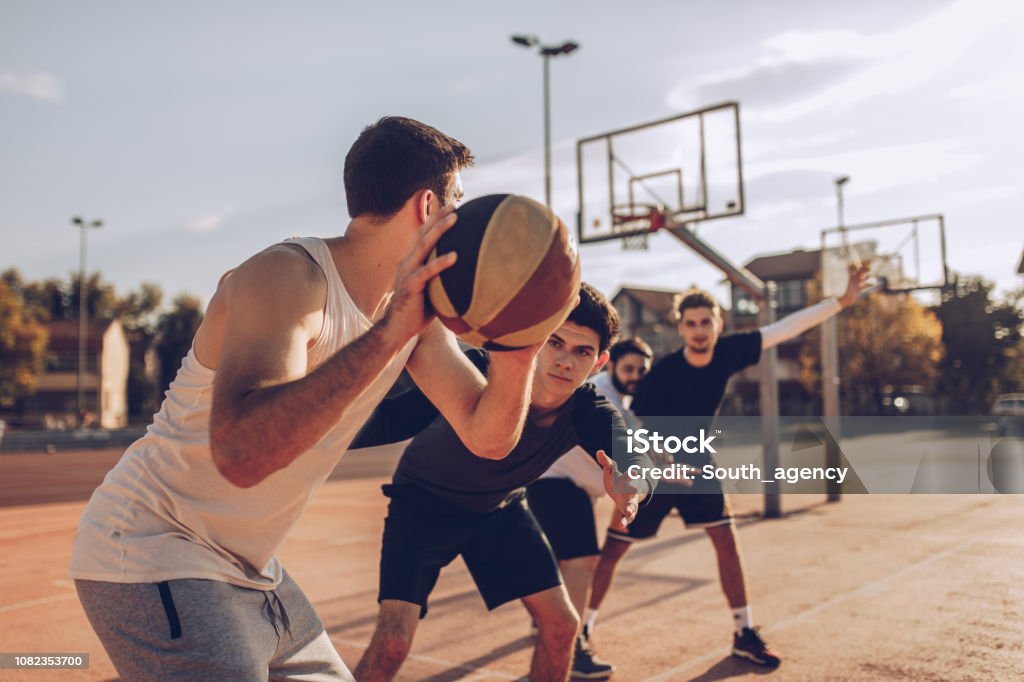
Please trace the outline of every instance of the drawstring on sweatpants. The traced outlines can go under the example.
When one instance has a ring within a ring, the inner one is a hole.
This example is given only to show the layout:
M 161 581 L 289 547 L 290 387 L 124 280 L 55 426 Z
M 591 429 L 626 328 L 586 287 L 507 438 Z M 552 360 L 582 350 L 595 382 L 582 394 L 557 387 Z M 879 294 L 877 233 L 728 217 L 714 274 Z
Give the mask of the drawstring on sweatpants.
M 278 637 L 282 636 L 278 628 L 278 621 L 279 619 L 286 633 L 291 637 L 290 621 L 283 603 L 275 590 L 264 591 L 267 615 Z

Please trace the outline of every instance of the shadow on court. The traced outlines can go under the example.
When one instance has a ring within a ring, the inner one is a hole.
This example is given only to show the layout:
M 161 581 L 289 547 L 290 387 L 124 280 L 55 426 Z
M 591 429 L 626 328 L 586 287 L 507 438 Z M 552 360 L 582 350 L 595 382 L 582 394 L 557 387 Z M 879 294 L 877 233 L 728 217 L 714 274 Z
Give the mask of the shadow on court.
M 498 661 L 512 654 L 533 649 L 534 643 L 531 637 L 522 637 L 515 640 L 494 648 L 487 653 L 467 661 L 464 663 L 426 678 L 427 682 L 444 682 L 456 680 L 480 674 L 479 669 L 484 667 L 491 663 Z
M 754 667 L 744 661 L 730 655 L 724 657 L 703 673 L 695 677 L 688 678 L 689 682 L 713 682 L 751 675 L 775 675 L 779 679 L 785 679 L 785 674 L 777 669 Z

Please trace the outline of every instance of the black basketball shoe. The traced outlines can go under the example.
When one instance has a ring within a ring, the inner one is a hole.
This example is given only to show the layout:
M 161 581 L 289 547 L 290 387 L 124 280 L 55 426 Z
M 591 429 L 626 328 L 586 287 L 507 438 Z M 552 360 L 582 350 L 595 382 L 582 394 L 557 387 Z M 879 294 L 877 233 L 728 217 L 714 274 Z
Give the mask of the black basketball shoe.
M 611 676 L 615 669 L 613 665 L 598 658 L 585 631 L 577 637 L 574 657 L 570 677 L 574 679 L 606 679 Z
M 741 634 L 734 634 L 734 640 L 732 652 L 734 656 L 741 657 L 759 665 L 770 667 L 776 667 L 781 663 L 781 659 L 767 644 L 759 634 L 759 628 L 745 627 Z

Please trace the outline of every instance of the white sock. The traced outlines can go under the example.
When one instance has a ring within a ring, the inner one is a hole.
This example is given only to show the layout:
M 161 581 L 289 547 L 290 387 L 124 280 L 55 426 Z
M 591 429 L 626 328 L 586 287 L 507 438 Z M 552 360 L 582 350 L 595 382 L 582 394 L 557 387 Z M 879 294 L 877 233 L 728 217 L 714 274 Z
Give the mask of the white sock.
M 741 634 L 744 628 L 748 627 L 753 628 L 752 613 L 752 608 L 748 605 L 736 609 L 732 609 L 734 627 L 737 634 Z
M 598 613 L 598 609 L 585 608 L 584 621 L 583 626 L 589 634 L 593 634 L 594 629 Z

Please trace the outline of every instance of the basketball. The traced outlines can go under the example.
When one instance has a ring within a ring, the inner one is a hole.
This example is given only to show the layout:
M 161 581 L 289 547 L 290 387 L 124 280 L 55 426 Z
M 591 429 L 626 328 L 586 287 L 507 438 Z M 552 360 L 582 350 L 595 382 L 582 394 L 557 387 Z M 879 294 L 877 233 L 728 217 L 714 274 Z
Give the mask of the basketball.
M 457 209 L 458 221 L 439 240 L 432 255 L 434 259 L 455 250 L 458 257 L 456 263 L 429 282 L 428 298 L 441 322 L 468 344 L 490 350 L 513 350 L 541 342 L 567 318 L 577 300 L 580 282 L 579 257 L 564 223 L 545 206 L 526 197 L 508 194 L 494 194 L 472 199 Z

